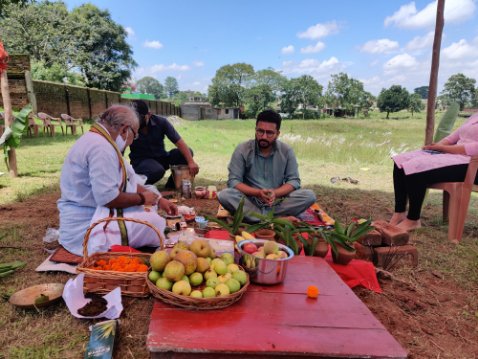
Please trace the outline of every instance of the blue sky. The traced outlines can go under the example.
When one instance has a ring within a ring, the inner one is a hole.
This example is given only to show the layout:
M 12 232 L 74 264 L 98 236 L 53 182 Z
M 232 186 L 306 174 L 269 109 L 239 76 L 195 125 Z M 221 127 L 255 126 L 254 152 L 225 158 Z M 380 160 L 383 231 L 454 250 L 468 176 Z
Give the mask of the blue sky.
M 242 62 L 250 64 L 257 70 L 272 68 L 290 78 L 310 74 L 326 89 L 331 74 L 343 72 L 363 82 L 366 90 L 376 95 L 383 89 L 398 83 L 410 91 L 419 86 L 428 85 L 436 9 L 436 2 L 428 0 L 407 1 L 403 0 L 283 0 L 248 0 L 234 1 L 222 0 L 130 1 L 94 0 L 90 1 L 100 8 L 109 10 L 113 19 L 128 31 L 128 41 L 132 47 L 137 65 L 133 77 L 137 80 L 146 75 L 156 77 L 162 84 L 168 75 L 178 79 L 180 90 L 197 90 L 205 93 L 217 69 L 224 65 Z M 477 9 L 476 0 L 446 0 L 445 19 L 440 65 L 439 92 L 450 75 L 460 72 L 478 80 L 478 24 L 475 20 Z M 80 0 L 66 0 L 70 9 L 85 2 Z

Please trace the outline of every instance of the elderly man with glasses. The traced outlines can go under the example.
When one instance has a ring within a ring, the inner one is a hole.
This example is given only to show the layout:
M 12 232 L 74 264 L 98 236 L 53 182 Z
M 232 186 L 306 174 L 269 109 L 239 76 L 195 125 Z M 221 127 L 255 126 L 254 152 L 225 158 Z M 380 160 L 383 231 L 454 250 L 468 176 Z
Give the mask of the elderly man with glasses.
M 228 188 L 221 191 L 218 195 L 219 202 L 229 212 L 234 213 L 242 197 L 246 197 L 244 208 L 245 220 L 250 223 L 257 222 L 258 219 L 246 213 L 250 212 L 256 212 L 264 214 L 272 210 L 276 216 L 296 216 L 303 212 L 315 202 L 316 197 L 313 191 L 305 189 L 300 189 L 300 181 L 296 157 L 291 147 L 278 140 L 280 134 L 281 116 L 273 110 L 266 110 L 259 114 L 256 121 L 255 139 L 240 144 L 236 147 L 229 164 Z
M 60 181 L 61 197 L 57 202 L 60 216 L 60 244 L 70 252 L 79 255 L 83 255 L 83 240 L 88 227 L 97 220 L 107 217 L 125 217 L 150 223 L 162 232 L 165 227 L 165 220 L 154 210 L 148 211 L 148 207 L 158 206 L 169 214 L 177 214 L 177 209 L 175 205 L 161 196 L 157 190 L 144 185 L 131 167 L 124 159 L 122 153 L 137 135 L 139 124 L 138 117 L 132 108 L 120 105 L 113 105 L 104 112 L 90 130 L 77 140 L 66 156 L 62 169 Z M 88 253 L 103 252 L 108 251 L 112 245 L 128 245 L 132 247 L 159 246 L 160 241 L 155 231 L 146 225 L 132 221 L 123 221 L 119 219 L 111 221 L 106 225 L 98 225 L 92 230 L 88 243 Z

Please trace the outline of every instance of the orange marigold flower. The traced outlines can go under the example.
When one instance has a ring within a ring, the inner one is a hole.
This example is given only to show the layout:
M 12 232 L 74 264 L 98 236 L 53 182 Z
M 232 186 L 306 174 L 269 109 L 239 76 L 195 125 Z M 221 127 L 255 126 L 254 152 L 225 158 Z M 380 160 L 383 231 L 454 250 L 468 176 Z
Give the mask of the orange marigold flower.
M 135 271 L 140 272 L 145 272 L 149 269 L 148 268 L 145 264 L 140 264 L 137 266 L 137 270 Z
M 318 297 L 320 293 L 318 288 L 316 286 L 312 285 L 311 285 L 307 287 L 307 296 L 310 298 L 316 298 Z

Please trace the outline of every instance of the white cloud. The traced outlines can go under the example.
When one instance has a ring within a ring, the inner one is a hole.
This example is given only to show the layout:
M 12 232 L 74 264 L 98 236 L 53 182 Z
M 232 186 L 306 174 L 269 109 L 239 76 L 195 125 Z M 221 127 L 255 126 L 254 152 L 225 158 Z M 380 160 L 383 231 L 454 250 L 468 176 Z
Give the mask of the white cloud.
M 314 45 L 310 45 L 300 49 L 301 53 L 306 53 L 304 54 L 311 53 L 315 53 L 319 52 L 323 49 L 325 48 L 325 44 L 323 42 L 319 41 Z
M 334 21 L 322 24 L 317 24 L 310 27 L 305 31 L 298 34 L 298 37 L 301 38 L 316 40 L 338 32 L 339 28 L 338 24 Z
M 281 51 L 282 54 L 290 54 L 294 53 L 295 49 L 293 45 L 289 45 L 287 46 L 282 48 Z
M 304 59 L 298 63 L 291 61 L 283 62 L 283 66 L 282 70 L 284 74 L 293 75 L 299 75 L 308 74 L 313 76 L 321 81 L 325 81 L 330 75 L 330 74 L 340 72 L 346 65 L 342 63 L 335 57 L 333 56 L 326 60 L 320 61 L 316 59 Z
M 462 39 L 457 42 L 453 43 L 449 46 L 445 48 L 441 51 L 444 57 L 451 60 L 457 60 L 469 58 L 473 58 L 476 56 L 476 52 L 477 48 L 471 45 L 466 41 L 466 40 Z
M 160 41 L 154 40 L 152 41 L 145 41 L 143 45 L 147 48 L 160 49 L 164 46 L 163 45 Z
M 429 32 L 423 36 L 418 36 L 414 37 L 411 41 L 408 42 L 406 46 L 407 50 L 412 50 L 410 51 L 426 48 L 431 48 L 434 38 L 434 33 L 435 32 L 431 31 Z
M 386 71 L 390 71 L 408 69 L 415 67 L 418 65 L 418 61 L 412 56 L 406 53 L 395 56 L 395 57 L 392 58 L 384 64 L 384 68 Z
M 417 28 L 434 26 L 436 18 L 437 1 L 433 1 L 424 7 L 422 10 L 418 11 L 414 2 L 404 5 L 391 16 L 386 17 L 384 22 L 385 26 L 394 25 L 403 28 Z M 444 18 L 446 23 L 455 22 L 461 22 L 472 17 L 476 8 L 474 0 L 450 0 L 445 2 Z
M 204 66 L 204 62 L 200 61 L 197 61 L 193 62 L 193 65 L 196 67 L 202 67 Z
M 190 70 L 190 66 L 188 65 L 179 65 L 175 63 L 173 63 L 168 65 L 162 64 L 158 64 L 154 65 L 149 68 L 149 72 L 154 74 L 156 73 L 168 71 L 177 71 L 181 72 Z
M 388 53 L 398 48 L 399 47 L 399 43 L 395 41 L 387 39 L 380 39 L 376 40 L 371 40 L 365 43 L 360 49 L 362 52 L 373 53 L 373 54 L 380 53 Z
M 126 27 L 124 28 L 126 32 L 128 37 L 132 37 L 136 34 L 135 33 L 132 27 Z

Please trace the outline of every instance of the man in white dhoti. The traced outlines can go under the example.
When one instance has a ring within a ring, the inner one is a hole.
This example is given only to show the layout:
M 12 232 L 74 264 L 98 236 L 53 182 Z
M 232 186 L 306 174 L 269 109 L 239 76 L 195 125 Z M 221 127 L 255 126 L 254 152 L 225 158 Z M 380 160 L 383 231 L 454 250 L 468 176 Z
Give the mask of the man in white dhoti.
M 135 111 L 129 107 L 120 105 L 113 105 L 104 112 L 88 133 L 84 134 L 73 146 L 68 153 L 63 166 L 60 181 L 61 197 L 58 201 L 60 217 L 60 244 L 71 253 L 82 255 L 85 232 L 91 224 L 104 217 L 124 217 L 136 219 L 150 223 L 163 233 L 166 221 L 155 210 L 145 211 L 145 206 L 156 208 L 156 204 L 168 214 L 177 214 L 177 207 L 159 194 L 156 190 L 150 190 L 142 184 L 140 178 L 123 158 L 122 153 L 126 147 L 130 145 L 137 135 L 139 122 Z M 106 227 L 103 223 L 95 227 L 91 233 L 88 244 L 88 254 L 100 251 L 106 251 L 114 244 L 121 244 L 135 247 L 160 245 L 158 235 L 149 226 L 136 222 L 113 220 Z

